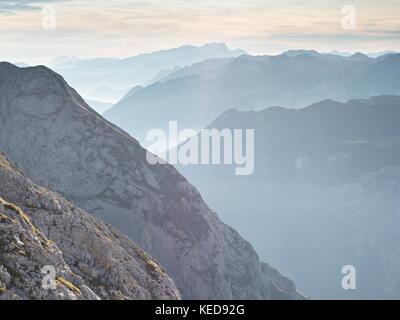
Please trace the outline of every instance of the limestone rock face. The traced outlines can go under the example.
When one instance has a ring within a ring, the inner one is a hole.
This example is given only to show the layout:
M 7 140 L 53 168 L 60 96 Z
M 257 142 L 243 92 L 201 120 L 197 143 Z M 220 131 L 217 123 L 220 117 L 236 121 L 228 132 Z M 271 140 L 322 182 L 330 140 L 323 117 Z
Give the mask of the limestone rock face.
M 293 281 L 283 276 L 275 269 L 270 266 L 266 263 L 262 263 L 262 268 L 264 272 L 266 278 L 270 285 L 270 293 L 271 299 L 276 300 L 292 300 L 294 299 L 299 300 L 303 300 L 307 299 L 303 294 L 297 291 L 295 284 Z
M 150 165 L 146 160 L 146 152 L 137 141 L 90 109 L 77 93 L 59 75 L 44 67 L 27 68 L 21 69 L 3 62 L 0 66 L 0 148 L 27 174 L 35 181 L 59 192 L 68 199 L 73 201 L 81 208 L 101 218 L 127 235 L 160 262 L 174 281 L 184 298 L 205 299 L 270 299 L 271 284 L 266 278 L 260 260 L 250 244 L 241 238 L 237 232 L 220 221 L 217 215 L 205 204 L 197 190 L 169 164 Z M 291 292 L 293 298 L 297 298 L 297 292 Z
M 118 231 L 85 212 L 52 191 L 34 184 L 22 174 L 0 152 L 0 299 L 59 299 L 66 300 L 87 299 L 91 300 L 106 299 L 180 299 L 180 294 L 172 281 L 158 264 L 125 236 Z M 49 278 L 43 269 L 46 265 L 53 267 L 55 274 Z M 56 286 L 51 290 L 47 285 L 52 278 Z

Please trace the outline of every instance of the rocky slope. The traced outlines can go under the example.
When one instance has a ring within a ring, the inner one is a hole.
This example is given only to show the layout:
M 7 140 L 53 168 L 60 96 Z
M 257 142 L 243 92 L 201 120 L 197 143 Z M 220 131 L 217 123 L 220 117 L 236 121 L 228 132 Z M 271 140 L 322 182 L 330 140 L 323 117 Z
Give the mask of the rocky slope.
M 267 280 L 270 276 L 263 268 L 257 255 L 250 244 L 241 238 L 237 232 L 220 221 L 218 217 L 203 201 L 197 190 L 170 165 L 150 165 L 146 160 L 146 152 L 138 142 L 91 110 L 75 91 L 69 87 L 62 77 L 43 67 L 21 69 L 3 62 L 0 66 L 0 146 L 14 162 L 36 181 L 60 192 L 67 198 L 73 200 L 78 206 L 103 219 L 126 234 L 159 261 L 172 277 L 184 298 L 223 299 L 235 298 L 240 299 L 269 299 L 272 283 Z M 292 298 L 298 298 L 297 292 L 293 290 L 287 293 Z
M 104 299 L 180 299 L 180 295 L 173 282 L 159 265 L 121 233 L 80 209 L 48 189 L 35 185 L 0 153 L 0 299 L 60 299 L 64 300 L 87 299 L 93 300 Z M 46 274 L 41 272 L 44 266 L 54 266 L 56 273 L 55 277 L 56 289 L 49 289 L 42 288 L 42 282 Z

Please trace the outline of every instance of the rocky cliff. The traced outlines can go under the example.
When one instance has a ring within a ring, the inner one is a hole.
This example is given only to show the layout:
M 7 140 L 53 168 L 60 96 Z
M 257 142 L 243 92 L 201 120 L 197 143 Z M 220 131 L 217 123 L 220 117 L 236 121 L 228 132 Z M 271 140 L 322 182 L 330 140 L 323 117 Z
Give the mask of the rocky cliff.
M 170 165 L 150 165 L 146 160 L 146 152 L 137 141 L 90 109 L 77 93 L 59 75 L 44 67 L 27 68 L 21 69 L 7 63 L 0 63 L 0 148 L 27 174 L 36 182 L 56 190 L 85 210 L 103 219 L 127 235 L 158 260 L 172 277 L 184 298 L 221 299 L 270 299 L 271 283 L 251 245 L 240 237 L 237 232 L 220 221 L 217 215 L 205 204 L 197 190 Z M 289 296 L 296 298 L 298 293 L 290 291 Z
M 0 153 L 0 299 L 59 299 L 66 300 L 87 299 L 91 300 L 106 299 L 180 299 L 180 295 L 173 282 L 159 265 L 121 233 L 80 209 L 54 192 L 34 184 Z M 41 271 L 46 265 L 54 268 L 55 274 L 49 276 Z M 56 285 L 54 289 L 45 288 L 52 279 Z

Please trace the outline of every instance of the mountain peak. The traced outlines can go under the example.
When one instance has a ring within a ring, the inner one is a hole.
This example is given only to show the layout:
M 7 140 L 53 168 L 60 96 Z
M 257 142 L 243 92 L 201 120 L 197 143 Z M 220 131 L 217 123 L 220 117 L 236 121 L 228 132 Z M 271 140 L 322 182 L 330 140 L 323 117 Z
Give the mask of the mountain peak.
M 0 61 L 0 67 L 16 67 L 15 65 L 9 62 L 5 61 Z
M 1 62 L 0 63 L 0 70 L 3 71 L 1 75 L 4 79 L 4 74 L 8 69 L 10 73 L 11 72 L 19 73 L 26 76 L 30 75 L 33 77 L 43 77 L 48 78 L 61 79 L 65 82 L 63 78 L 58 74 L 49 68 L 43 65 L 22 67 L 11 63 L 9 62 L 3 61 Z
M 210 42 L 212 43 L 207 43 L 202 46 L 204 48 L 219 48 L 229 50 L 228 46 L 225 43 L 221 42 Z
M 19 69 L 19 67 L 9 62 L 5 61 L 1 61 L 0 64 L 0 72 L 7 72 L 7 70 L 9 70 L 8 72 L 11 72 L 13 70 Z
M 0 95 L 12 100 L 19 96 L 25 103 L 18 105 L 20 109 L 15 112 L 21 112 L 27 115 L 38 117 L 46 117 L 54 113 L 58 113 L 68 108 L 76 112 L 80 109 L 85 112 L 89 112 L 101 119 L 94 110 L 92 110 L 77 92 L 69 86 L 62 76 L 47 67 L 42 65 L 31 67 L 19 67 L 7 62 L 4 62 L 0 64 L 0 81 L 2 88 L 0 85 Z
M 349 57 L 349 59 L 357 61 L 362 61 L 368 60 L 372 59 L 368 56 L 362 53 L 358 52 L 355 53 Z
M 314 50 L 291 50 L 284 52 L 283 55 L 287 55 L 288 56 L 293 57 L 301 55 L 306 55 L 317 56 L 321 55 L 320 53 Z
M 223 53 L 230 54 L 234 54 L 237 56 L 248 54 L 247 51 L 240 49 L 230 49 L 225 43 L 221 42 L 211 42 L 213 43 L 208 43 L 204 45 L 201 47 L 200 48 L 208 50 L 214 50 Z

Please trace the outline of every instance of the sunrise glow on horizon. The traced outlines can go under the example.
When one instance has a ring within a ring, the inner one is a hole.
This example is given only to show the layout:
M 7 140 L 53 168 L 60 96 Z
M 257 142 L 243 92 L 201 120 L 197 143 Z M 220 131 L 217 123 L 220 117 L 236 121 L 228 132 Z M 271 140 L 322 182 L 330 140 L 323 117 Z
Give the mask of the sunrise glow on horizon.
M 186 45 L 201 45 L 212 42 L 225 42 L 231 49 L 241 48 L 252 54 L 272 54 L 292 49 L 312 49 L 328 52 L 334 50 L 350 52 L 379 52 L 389 50 L 398 51 L 400 47 L 400 2 L 395 0 L 386 0 L 375 3 L 369 0 L 357 1 L 340 1 L 332 0 L 318 1 L 304 0 L 262 1 L 258 0 L 242 1 L 204 1 L 178 0 L 134 1 L 121 0 L 109 1 L 66 0 L 52 1 L 5 1 L 0 3 L 1 43 L 0 59 L 24 60 L 28 63 L 45 63 L 57 56 L 104 57 L 126 57 L 148 52 Z M 43 6 L 49 4 L 55 7 L 57 27 L 53 30 L 43 30 L 41 23 Z M 342 28 L 342 8 L 346 5 L 355 6 L 357 23 L 356 29 L 348 30 Z

